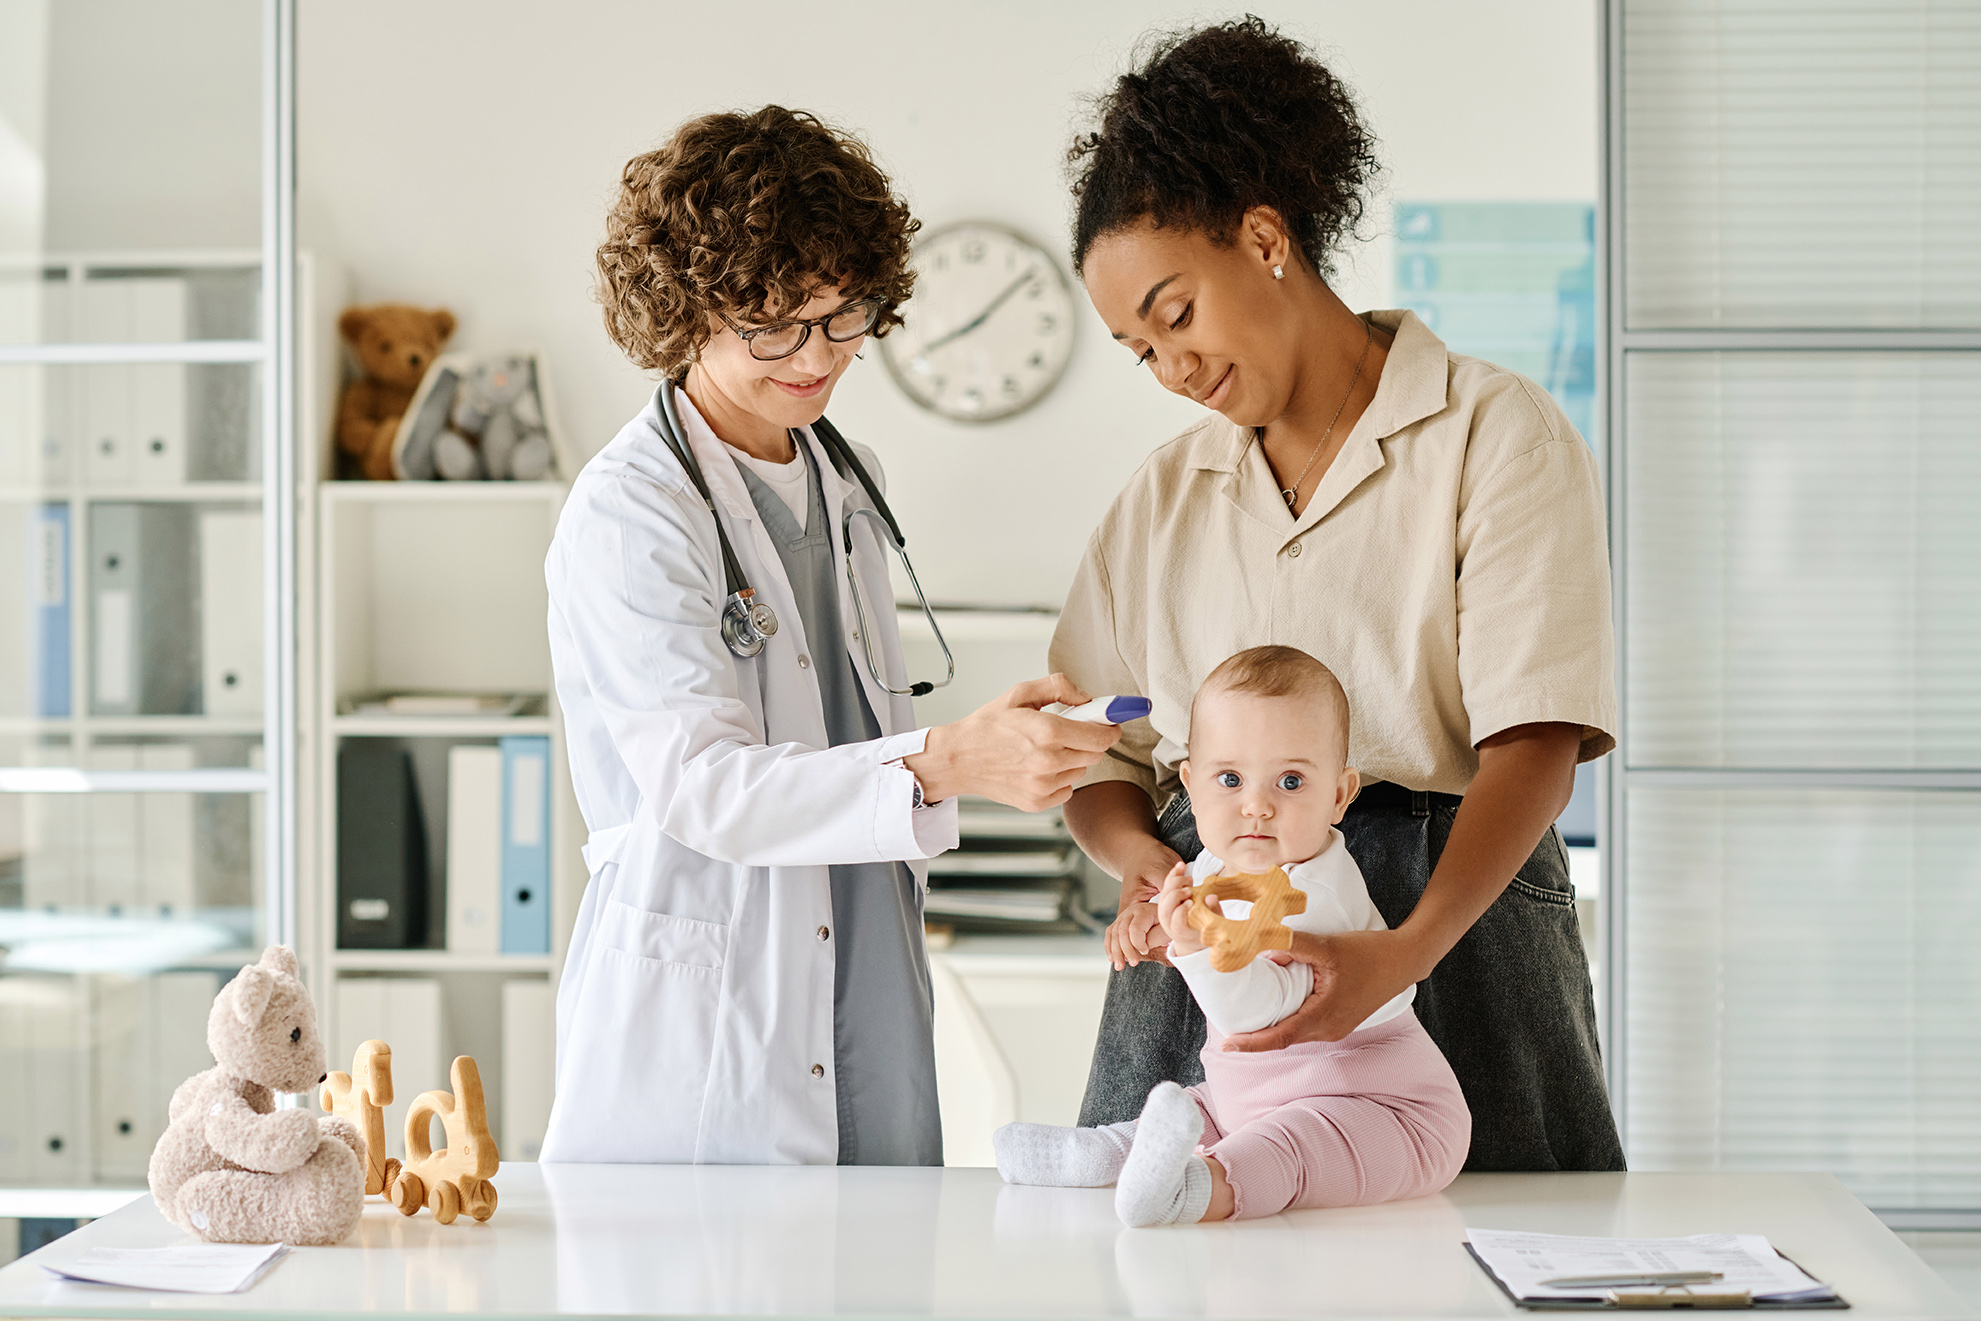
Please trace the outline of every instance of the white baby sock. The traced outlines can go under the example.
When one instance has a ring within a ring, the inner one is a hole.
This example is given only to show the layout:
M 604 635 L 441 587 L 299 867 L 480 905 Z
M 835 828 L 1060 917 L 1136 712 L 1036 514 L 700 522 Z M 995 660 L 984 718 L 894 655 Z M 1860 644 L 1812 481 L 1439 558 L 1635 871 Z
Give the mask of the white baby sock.
M 1127 1159 L 1136 1125 L 1136 1120 L 1094 1128 L 1064 1127 L 1032 1123 L 1009 1123 L 992 1134 L 997 1167 L 1006 1183 L 1061 1187 L 1104 1187 L 1114 1183 Z
M 1119 1175 L 1115 1203 L 1118 1217 L 1132 1228 L 1199 1221 L 1209 1207 L 1212 1183 L 1209 1167 L 1194 1151 L 1203 1133 L 1203 1117 L 1192 1097 L 1174 1082 L 1163 1082 L 1153 1089 L 1140 1116 L 1131 1151 Z

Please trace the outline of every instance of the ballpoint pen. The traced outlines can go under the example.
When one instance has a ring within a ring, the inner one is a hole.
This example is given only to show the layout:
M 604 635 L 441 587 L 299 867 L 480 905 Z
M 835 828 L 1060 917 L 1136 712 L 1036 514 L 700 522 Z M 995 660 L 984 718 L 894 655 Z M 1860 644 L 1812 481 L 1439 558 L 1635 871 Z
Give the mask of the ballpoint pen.
M 1672 1272 L 1559 1277 L 1540 1281 L 1543 1287 L 1557 1288 L 1602 1287 L 1623 1287 L 1643 1285 L 1675 1285 L 1713 1282 L 1724 1278 L 1722 1272 L 1700 1271 L 1678 1271 Z

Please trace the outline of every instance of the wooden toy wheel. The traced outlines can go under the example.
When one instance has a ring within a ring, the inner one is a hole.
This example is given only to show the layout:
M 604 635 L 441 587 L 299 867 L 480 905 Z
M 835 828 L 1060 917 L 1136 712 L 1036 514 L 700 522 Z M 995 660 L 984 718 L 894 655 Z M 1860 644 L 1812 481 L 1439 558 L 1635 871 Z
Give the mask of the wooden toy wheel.
M 394 1206 L 405 1216 L 414 1216 L 426 1200 L 426 1189 L 417 1175 L 401 1170 L 396 1179 L 390 1186 L 389 1196 Z
M 435 1184 L 428 1192 L 427 1203 L 437 1220 L 444 1225 L 451 1224 L 458 1216 L 462 1208 L 462 1198 L 458 1187 L 451 1181 L 444 1180 Z
M 466 1201 L 465 1208 L 476 1221 L 485 1222 L 491 1218 L 496 1209 L 498 1197 L 493 1183 L 482 1181 Z

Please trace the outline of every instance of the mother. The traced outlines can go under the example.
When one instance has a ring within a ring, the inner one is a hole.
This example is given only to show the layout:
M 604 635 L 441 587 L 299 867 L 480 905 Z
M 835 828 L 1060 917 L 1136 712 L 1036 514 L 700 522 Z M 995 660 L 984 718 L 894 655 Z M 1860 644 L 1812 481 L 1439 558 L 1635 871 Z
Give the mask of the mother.
M 1093 770 L 1065 808 L 1076 838 L 1124 887 L 1108 943 L 1115 965 L 1081 1123 L 1130 1120 L 1158 1080 L 1200 1081 L 1204 1020 L 1162 953 L 1148 898 L 1175 861 L 1199 848 L 1175 766 L 1186 754 L 1190 697 L 1205 675 L 1233 652 L 1271 642 L 1304 648 L 1341 676 L 1356 712 L 1351 760 L 1371 783 L 1340 827 L 1391 930 L 1297 939 L 1292 956 L 1314 967 L 1316 991 L 1295 1016 L 1234 1046 L 1250 1050 L 1339 1037 L 1412 982 L 1419 1016 L 1451 1061 L 1475 1116 L 1468 1170 L 1623 1169 L 1623 1155 L 1604 1090 L 1591 987 L 1556 819 L 1571 793 L 1574 766 L 1614 747 L 1615 707 L 1606 545 L 1598 477 L 1590 450 L 1547 394 L 1521 375 L 1453 353 L 1410 312 L 1352 313 L 1329 287 L 1332 254 L 1360 217 L 1376 164 L 1373 141 L 1343 84 L 1298 44 L 1252 18 L 1169 39 L 1104 97 L 1099 131 L 1077 142 L 1075 265 L 1112 336 L 1163 385 L 1214 412 L 1151 455 L 1092 536 L 1052 647 L 1053 666 L 1089 692 L 1144 692 L 1155 706 Z

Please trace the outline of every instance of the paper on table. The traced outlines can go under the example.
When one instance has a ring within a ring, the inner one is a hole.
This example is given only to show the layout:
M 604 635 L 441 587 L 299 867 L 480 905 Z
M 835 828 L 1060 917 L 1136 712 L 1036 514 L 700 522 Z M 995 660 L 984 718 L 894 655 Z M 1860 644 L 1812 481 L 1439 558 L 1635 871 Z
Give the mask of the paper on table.
M 1747 1291 L 1755 1300 L 1818 1301 L 1833 1296 L 1834 1290 L 1808 1276 L 1774 1249 L 1763 1235 L 1704 1234 L 1677 1238 L 1635 1239 L 1567 1236 L 1467 1228 L 1468 1239 L 1484 1263 L 1519 1300 L 1603 1298 L 1610 1291 L 1606 1288 L 1544 1286 L 1540 1281 L 1565 1276 L 1627 1275 L 1699 1271 L 1719 1271 L 1724 1278 L 1695 1287 L 1716 1292 Z
M 267 1245 L 229 1245 L 195 1244 L 153 1249 L 92 1248 L 65 1266 L 43 1265 L 48 1273 L 67 1280 L 149 1290 L 217 1294 L 244 1291 L 289 1249 L 280 1243 Z

